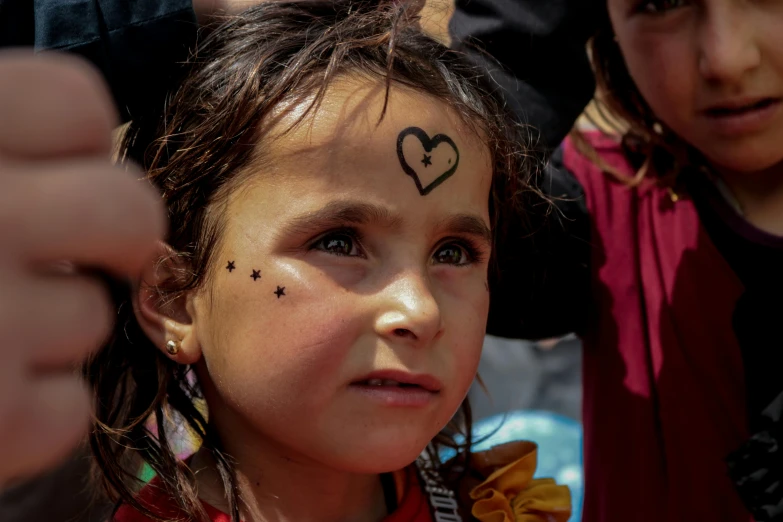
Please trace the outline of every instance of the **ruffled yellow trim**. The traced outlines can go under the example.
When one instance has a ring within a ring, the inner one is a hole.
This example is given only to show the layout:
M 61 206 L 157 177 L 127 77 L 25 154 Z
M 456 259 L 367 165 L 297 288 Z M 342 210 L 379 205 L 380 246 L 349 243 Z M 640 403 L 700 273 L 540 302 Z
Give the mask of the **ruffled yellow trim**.
M 473 464 L 478 471 L 489 478 L 471 490 L 470 497 L 474 500 L 472 515 L 481 522 L 567 522 L 571 513 L 571 499 L 569 489 L 565 486 L 556 485 L 553 479 L 533 479 L 537 463 L 537 446 L 533 443 L 524 441 L 509 443 L 495 447 L 486 452 L 477 453 L 474 457 Z

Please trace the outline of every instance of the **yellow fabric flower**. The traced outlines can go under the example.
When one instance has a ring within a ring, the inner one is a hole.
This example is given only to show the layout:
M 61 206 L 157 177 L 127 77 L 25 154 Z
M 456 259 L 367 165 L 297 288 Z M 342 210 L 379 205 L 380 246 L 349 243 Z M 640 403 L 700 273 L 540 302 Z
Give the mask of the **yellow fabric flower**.
M 569 488 L 558 485 L 551 479 L 533 479 L 537 463 L 537 444 L 526 441 L 504 444 L 474 455 L 473 466 L 478 471 L 489 478 L 471 490 L 470 497 L 474 500 L 472 515 L 481 522 L 567 522 L 571 513 L 571 500 Z

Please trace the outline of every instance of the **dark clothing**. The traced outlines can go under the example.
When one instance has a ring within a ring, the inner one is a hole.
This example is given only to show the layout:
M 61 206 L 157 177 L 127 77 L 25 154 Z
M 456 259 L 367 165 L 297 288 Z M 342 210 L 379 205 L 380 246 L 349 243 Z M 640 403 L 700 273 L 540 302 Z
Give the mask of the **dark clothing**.
M 688 180 L 688 188 L 697 206 L 701 220 L 712 241 L 744 286 L 744 291 L 736 305 L 732 319 L 734 332 L 740 343 L 744 365 L 750 428 L 754 432 L 758 430 L 762 412 L 783 390 L 783 381 L 780 376 L 783 360 L 781 319 L 783 314 L 783 239 L 757 229 L 742 219 L 726 201 L 711 182 L 696 172 Z
M 123 120 L 131 119 L 137 109 L 160 100 L 168 85 L 168 81 L 177 63 L 186 60 L 188 51 L 196 41 L 197 27 L 191 0 L 0 0 L 0 47 L 33 46 L 37 51 L 48 50 L 67 51 L 82 56 L 97 66 L 108 83 Z
M 475 42 L 484 54 L 468 49 L 469 55 L 476 61 L 485 64 L 500 87 L 514 94 L 507 99 L 510 106 L 531 129 L 540 133 L 542 148 L 553 149 L 559 145 L 594 94 L 595 83 L 584 46 L 593 32 L 596 0 L 455 0 L 456 9 L 449 26 L 453 40 L 458 48 L 467 42 Z

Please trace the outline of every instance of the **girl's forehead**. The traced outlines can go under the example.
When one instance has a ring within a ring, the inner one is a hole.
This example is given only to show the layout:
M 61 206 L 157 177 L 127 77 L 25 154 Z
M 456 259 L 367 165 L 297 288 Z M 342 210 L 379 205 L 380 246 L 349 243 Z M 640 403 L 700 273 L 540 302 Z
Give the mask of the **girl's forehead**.
M 268 227 L 299 209 L 316 210 L 334 200 L 368 201 L 410 221 L 436 222 L 456 213 L 477 216 L 488 224 L 488 205 L 492 174 L 489 149 L 485 139 L 462 121 L 446 103 L 433 97 L 397 86 L 392 86 L 384 116 L 385 81 L 342 81 L 330 88 L 319 107 L 301 119 L 302 107 L 291 107 L 261 143 L 263 160 L 259 166 L 256 186 L 245 206 L 252 215 L 269 214 Z
M 327 91 L 321 103 L 302 118 L 302 115 L 311 104 L 310 99 L 286 108 L 285 113 L 276 123 L 270 134 L 272 146 L 265 152 L 267 157 L 284 156 L 291 153 L 304 154 L 317 151 L 320 155 L 333 148 L 338 149 L 348 146 L 360 149 L 367 147 L 371 149 L 375 144 L 385 147 L 392 136 L 394 142 L 401 130 L 415 125 L 428 133 L 448 135 L 452 141 L 461 142 L 466 153 L 488 155 L 488 149 L 484 140 L 475 129 L 467 125 L 446 102 L 424 93 L 393 83 L 386 98 L 386 83 L 379 79 L 375 80 L 347 77 L 334 82 Z

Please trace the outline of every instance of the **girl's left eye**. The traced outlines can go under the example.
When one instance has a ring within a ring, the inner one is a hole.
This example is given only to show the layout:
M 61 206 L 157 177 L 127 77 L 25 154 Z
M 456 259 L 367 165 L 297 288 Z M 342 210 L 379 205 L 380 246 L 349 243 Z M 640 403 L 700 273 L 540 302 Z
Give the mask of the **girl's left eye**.
M 338 232 L 329 234 L 320 238 L 317 242 L 313 244 L 312 249 L 323 251 L 333 255 L 354 257 L 362 255 L 358 247 L 356 238 L 346 232 Z
M 455 243 L 448 243 L 439 247 L 435 252 L 433 256 L 433 259 L 436 264 L 446 264 L 460 266 L 466 265 L 471 263 L 474 261 L 474 257 L 465 247 Z

